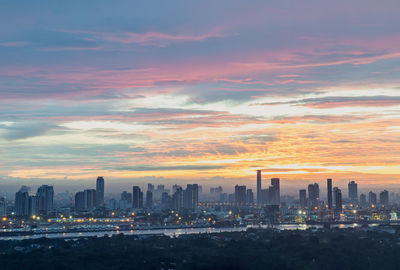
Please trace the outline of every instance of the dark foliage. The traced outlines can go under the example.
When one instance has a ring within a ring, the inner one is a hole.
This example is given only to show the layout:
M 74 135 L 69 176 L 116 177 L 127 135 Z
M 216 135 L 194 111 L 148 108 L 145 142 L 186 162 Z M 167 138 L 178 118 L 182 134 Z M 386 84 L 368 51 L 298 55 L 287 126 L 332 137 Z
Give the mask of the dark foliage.
M 0 269 L 5 270 L 12 269 L 16 270 L 25 269 L 55 269 L 59 270 L 80 269 L 91 270 L 112 269 L 228 269 L 232 270 L 249 269 L 316 269 L 320 270 L 347 269 L 400 269 L 400 257 L 399 234 L 391 234 L 380 232 L 353 230 L 313 231 L 285 231 L 279 232 L 271 230 L 251 230 L 241 233 L 232 233 L 191 235 L 175 238 L 157 236 L 144 239 L 130 236 L 123 236 L 81 239 L 65 241 L 61 239 L 44 239 L 17 241 L 0 241 Z

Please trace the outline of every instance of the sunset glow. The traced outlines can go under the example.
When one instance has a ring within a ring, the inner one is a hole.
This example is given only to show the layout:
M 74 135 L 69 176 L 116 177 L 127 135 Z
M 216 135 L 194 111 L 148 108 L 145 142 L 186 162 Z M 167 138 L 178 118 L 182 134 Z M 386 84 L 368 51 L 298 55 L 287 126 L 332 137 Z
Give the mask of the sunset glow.
M 161 177 L 182 182 L 195 179 L 222 184 L 224 179 L 255 180 L 255 170 L 262 169 L 266 177 L 277 176 L 293 184 L 312 179 L 334 178 L 338 182 L 355 179 L 363 185 L 398 185 L 400 178 L 400 22 L 398 1 L 365 1 L 357 5 L 348 1 L 255 1 L 229 1 L 159 1 L 156 9 L 151 1 L 123 1 L 118 5 L 105 1 L 84 1 L 66 5 L 63 1 L 44 1 L 42 5 L 34 1 L 22 1 L 27 7 L 20 9 L 21 1 L 4 3 L 0 13 L 0 182 L 9 183 L 29 181 L 76 181 L 93 179 L 101 174 L 115 182 L 128 180 L 141 181 L 147 177 Z M 6 23 L 14 17 L 22 18 L 12 25 Z M 97 12 L 91 12 L 95 3 Z

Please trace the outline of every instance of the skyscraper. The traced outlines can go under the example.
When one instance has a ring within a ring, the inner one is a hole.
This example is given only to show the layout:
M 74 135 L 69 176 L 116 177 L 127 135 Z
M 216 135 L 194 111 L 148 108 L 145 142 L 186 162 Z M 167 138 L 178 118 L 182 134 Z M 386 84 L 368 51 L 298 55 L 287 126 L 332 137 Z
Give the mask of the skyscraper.
M 75 209 L 78 210 L 84 210 L 85 208 L 85 199 L 84 192 L 82 191 L 75 193 Z
M 389 205 L 389 192 L 386 190 L 383 191 L 379 194 L 380 204 L 385 207 Z
M 7 212 L 7 206 L 5 198 L 1 197 L 0 198 L 0 218 L 4 216 L 6 216 Z
M 132 194 L 127 192 L 128 191 L 123 191 L 121 194 L 121 200 L 123 200 L 127 201 L 128 204 L 132 205 Z
M 31 216 L 38 215 L 39 213 L 38 207 L 39 203 L 39 197 L 32 195 L 33 196 L 29 196 L 29 201 L 28 212 L 29 216 Z
M 269 204 L 270 200 L 270 192 L 269 188 L 267 189 L 261 189 L 260 194 L 260 204 L 263 205 Z
M 198 200 L 199 192 L 199 188 L 198 184 L 188 184 L 186 189 L 184 193 L 185 201 L 185 208 L 192 211 L 196 211 L 197 209 Z
M 15 197 L 15 214 L 18 216 L 28 216 L 29 214 L 29 196 L 28 189 L 26 186 L 22 186 L 18 192 L 16 192 Z
M 348 194 L 349 198 L 352 203 L 357 203 L 358 201 L 358 187 L 355 181 L 350 181 L 348 185 Z
M 301 189 L 300 191 L 299 189 L 299 199 L 301 208 L 305 208 L 307 205 L 307 198 L 306 191 L 305 189 Z
M 368 201 L 370 205 L 376 205 L 377 203 L 377 197 L 376 193 L 375 193 L 371 191 L 368 194 Z
M 48 214 L 53 210 L 54 206 L 54 191 L 53 186 L 43 185 L 38 188 L 36 195 L 38 197 L 36 198 L 38 211 L 41 214 Z
M 140 188 L 141 187 L 135 186 L 133 186 L 132 199 L 132 208 L 136 209 L 141 208 L 143 208 L 143 193 Z
M 319 202 L 319 185 L 316 183 L 312 184 L 309 184 L 308 187 L 308 193 L 310 206 L 313 207 L 313 208 L 318 206 Z
M 332 210 L 333 205 L 332 202 L 332 179 L 327 179 L 327 192 L 328 208 L 330 210 Z
M 335 199 L 335 212 L 341 212 L 343 207 L 342 200 L 342 194 L 341 190 L 337 187 L 336 186 L 333 190 L 333 192 Z
M 169 196 L 167 192 L 163 192 L 161 198 L 161 205 L 164 210 L 168 209 L 174 206 L 172 204 L 172 200 L 171 196 Z
M 367 206 L 367 202 L 366 195 L 365 194 L 361 194 L 360 197 L 360 205 L 364 207 Z
M 172 197 L 172 204 L 174 209 L 179 211 L 180 210 L 184 208 L 184 192 L 182 188 L 183 187 L 177 187 L 175 192 Z
M 85 210 L 89 210 L 95 207 L 96 205 L 97 200 L 96 199 L 97 191 L 94 189 L 86 189 L 88 190 L 84 190 L 84 208 Z
M 104 205 L 104 178 L 100 176 L 99 176 L 96 181 L 96 206 L 100 206 Z
M 153 194 L 151 190 L 147 190 L 146 195 L 146 207 L 148 208 L 152 208 L 153 206 Z
M 155 188 L 153 184 L 149 183 L 148 182 L 148 186 L 147 190 L 153 192 Z
M 262 184 L 262 179 L 261 170 L 257 170 L 257 204 L 260 205 L 262 204 L 261 194 Z
M 270 204 L 273 205 L 280 205 L 280 179 L 278 178 L 272 178 L 271 180 L 270 195 Z
M 241 186 L 237 185 L 235 187 L 235 203 L 240 206 L 245 204 L 246 202 L 246 186 L 244 185 Z
M 247 204 L 251 205 L 254 204 L 254 195 L 252 189 L 248 189 L 247 188 L 246 195 Z

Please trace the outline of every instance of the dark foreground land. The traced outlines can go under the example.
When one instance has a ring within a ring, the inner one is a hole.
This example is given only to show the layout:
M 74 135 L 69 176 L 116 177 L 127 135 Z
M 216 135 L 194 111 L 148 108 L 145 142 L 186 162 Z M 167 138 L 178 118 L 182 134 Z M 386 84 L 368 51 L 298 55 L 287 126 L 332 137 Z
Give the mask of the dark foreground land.
M 77 240 L 47 239 L 16 241 L 0 241 L 0 269 L 4 270 L 13 269 L 55 269 L 59 270 L 68 269 L 125 269 L 253 269 L 396 269 L 400 269 L 400 230 L 393 230 L 389 233 L 380 231 L 367 231 L 352 229 L 340 230 L 294 231 L 254 230 L 238 233 L 230 233 L 189 235 L 173 238 L 162 236 L 153 236 L 140 239 L 135 236 L 122 236 L 81 239 Z

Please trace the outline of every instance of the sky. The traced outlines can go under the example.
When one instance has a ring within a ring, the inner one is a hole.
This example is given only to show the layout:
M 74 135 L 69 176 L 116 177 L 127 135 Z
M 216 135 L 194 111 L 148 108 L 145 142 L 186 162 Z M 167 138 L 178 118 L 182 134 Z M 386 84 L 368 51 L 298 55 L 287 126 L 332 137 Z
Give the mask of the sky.
M 314 0 L 250 1 L 229 0 L 177 1 L 108 1 L 98 0 L 76 1 L 1 1 L 0 11 L 0 184 L 11 185 L 49 183 L 79 185 L 103 175 L 108 183 L 161 182 L 197 182 L 211 185 L 244 183 L 255 186 L 256 169 L 262 169 L 264 178 L 280 177 L 286 186 L 300 186 L 329 177 L 342 184 L 354 179 L 362 186 L 400 186 L 400 15 L 399 0 L 327 1 Z

